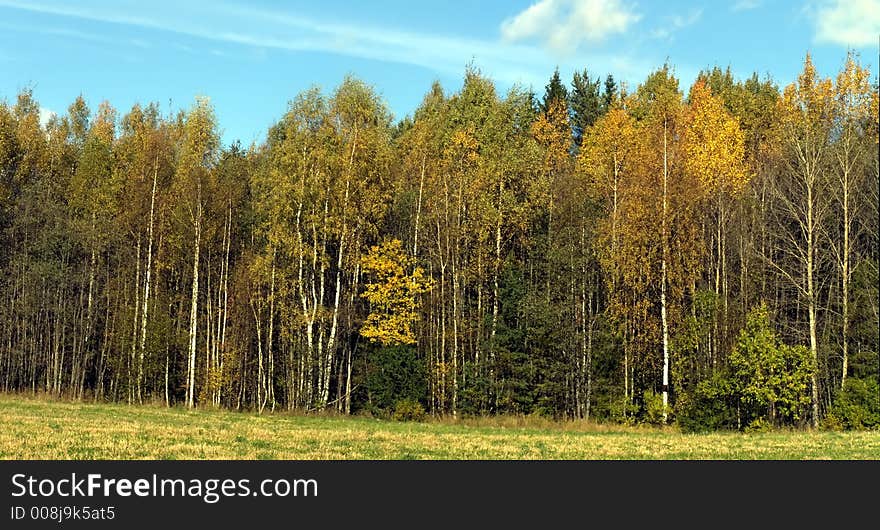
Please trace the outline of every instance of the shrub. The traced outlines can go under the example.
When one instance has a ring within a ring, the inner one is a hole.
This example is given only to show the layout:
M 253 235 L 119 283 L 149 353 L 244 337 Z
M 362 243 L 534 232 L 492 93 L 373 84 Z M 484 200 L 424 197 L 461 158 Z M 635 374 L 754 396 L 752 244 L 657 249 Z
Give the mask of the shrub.
M 640 409 L 638 404 L 615 396 L 608 405 L 608 418 L 619 422 L 626 425 L 634 425 L 635 419 L 639 413 Z M 601 406 L 601 402 L 597 400 L 597 404 Z M 593 411 L 599 408 L 594 406 Z M 597 418 L 600 415 L 596 414 Z
M 424 360 L 419 358 L 416 349 L 410 346 L 394 346 L 384 347 L 373 344 L 369 344 L 367 354 L 370 364 L 366 374 L 365 383 L 368 401 L 374 409 L 374 414 L 383 411 L 387 414 L 392 412 L 397 402 L 406 400 L 418 402 L 426 396 L 426 377 Z
M 422 404 L 415 400 L 405 399 L 396 402 L 393 414 L 393 419 L 397 421 L 422 421 L 425 419 L 426 413 Z
M 644 420 L 645 422 L 658 425 L 663 423 L 663 415 L 664 409 L 663 404 L 662 395 L 658 394 L 651 390 L 646 390 L 643 395 L 644 403 Z
M 843 431 L 845 428 L 843 424 L 840 420 L 833 412 L 828 412 L 822 419 L 820 423 L 820 429 L 827 431 Z
M 726 428 L 733 428 L 737 426 L 735 397 L 733 393 L 731 382 L 727 375 L 723 373 L 717 373 L 710 378 L 698 383 L 694 389 L 679 396 L 676 405 L 676 422 L 684 432 L 706 432 Z
M 858 429 L 875 428 L 880 426 L 880 389 L 875 379 L 860 379 L 851 377 L 847 379 L 843 387 L 836 396 L 829 415 L 835 418 L 844 429 Z
M 738 395 L 745 421 L 749 419 L 762 419 L 774 424 L 793 424 L 800 420 L 810 403 L 810 381 L 815 367 L 809 350 L 802 346 L 791 346 L 781 343 L 771 327 L 769 309 L 763 304 L 749 312 L 746 325 L 740 334 L 730 356 L 731 377 L 734 391 Z
M 745 432 L 750 433 L 757 433 L 766 432 L 770 431 L 773 427 L 771 423 L 767 419 L 760 417 L 751 421 L 749 425 L 745 428 Z

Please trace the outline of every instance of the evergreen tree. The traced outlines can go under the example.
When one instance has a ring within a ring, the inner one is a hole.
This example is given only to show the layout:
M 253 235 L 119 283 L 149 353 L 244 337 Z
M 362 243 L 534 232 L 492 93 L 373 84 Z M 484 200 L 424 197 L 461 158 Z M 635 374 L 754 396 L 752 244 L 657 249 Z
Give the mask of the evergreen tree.
M 370 410 L 417 413 L 424 405 L 433 415 L 500 413 L 658 421 L 668 415 L 688 430 L 812 421 L 852 429 L 878 424 L 877 262 L 878 97 L 871 73 L 851 56 L 835 80 L 820 76 L 809 60 L 799 80 L 782 93 L 770 79 L 734 79 L 728 68 L 706 71 L 684 99 L 668 64 L 655 72 L 629 97 L 609 74 L 603 83 L 577 71 L 568 92 L 556 69 L 542 96 L 516 88 L 500 95 L 492 81 L 470 67 L 458 92 L 446 93 L 435 83 L 416 112 L 395 124 L 376 90 L 351 76 L 330 94 L 313 87 L 296 97 L 262 144 L 223 148 L 211 103 L 200 98 L 189 111 L 162 116 L 157 105 L 135 106 L 119 120 L 109 103 L 92 112 L 80 96 L 65 114 L 41 123 L 39 106 L 28 89 L 10 103 L 0 100 L 0 348 L 1 391 L 43 393 L 78 400 L 181 403 L 199 407 Z
M 569 96 L 568 91 L 561 79 L 558 67 L 554 71 L 549 82 L 545 87 L 545 93 L 540 105 L 540 111 L 546 114 L 554 101 L 561 101 L 567 106 L 569 102 Z
M 603 113 L 608 112 L 611 108 L 617 95 L 618 87 L 612 74 L 608 74 L 604 84 L 604 90 L 602 98 L 603 108 Z
M 599 116 L 603 114 L 605 110 L 600 94 L 600 81 L 598 77 L 593 81 L 586 70 L 582 72 L 576 71 L 573 76 L 570 100 L 571 104 L 571 124 L 576 146 L 581 146 L 584 131 L 595 123 Z

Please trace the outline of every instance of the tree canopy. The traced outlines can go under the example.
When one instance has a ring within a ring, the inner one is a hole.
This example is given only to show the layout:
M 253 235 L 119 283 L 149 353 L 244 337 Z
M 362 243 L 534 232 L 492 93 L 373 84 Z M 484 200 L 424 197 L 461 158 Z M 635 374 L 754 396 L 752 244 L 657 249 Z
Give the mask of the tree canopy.
M 786 426 L 872 427 L 877 422 L 878 104 L 876 77 L 850 53 L 835 77 L 824 77 L 807 56 L 797 81 L 781 88 L 769 77 L 735 78 L 730 69 L 710 68 L 684 88 L 668 63 L 629 91 L 610 74 L 580 68 L 567 84 L 557 67 L 540 97 L 519 86 L 502 93 L 486 75 L 470 66 L 456 91 L 433 84 L 414 113 L 396 121 L 376 88 L 350 75 L 330 92 L 314 87 L 294 96 L 262 143 L 221 145 L 219 117 L 208 98 L 198 98 L 186 109 L 165 114 L 157 104 L 136 104 L 126 112 L 77 96 L 65 114 L 40 124 L 38 103 L 28 89 L 0 106 L 0 383 L 5 392 L 41 392 L 81 399 L 259 410 L 270 408 L 419 415 L 538 414 L 559 418 L 630 422 L 677 422 L 686 429 Z

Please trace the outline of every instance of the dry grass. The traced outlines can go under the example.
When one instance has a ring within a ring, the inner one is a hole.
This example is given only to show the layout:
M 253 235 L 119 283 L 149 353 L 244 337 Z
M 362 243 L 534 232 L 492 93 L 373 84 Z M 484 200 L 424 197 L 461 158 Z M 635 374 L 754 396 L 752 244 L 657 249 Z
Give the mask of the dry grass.
M 259 415 L 215 410 L 191 411 L 150 406 L 99 405 L 0 395 L 0 459 L 505 459 L 880 459 L 880 432 L 780 432 L 756 434 L 720 433 L 696 435 L 682 434 L 670 429 L 635 428 L 587 423 L 561 423 L 516 417 L 421 423 L 397 423 L 364 418 L 278 414 Z

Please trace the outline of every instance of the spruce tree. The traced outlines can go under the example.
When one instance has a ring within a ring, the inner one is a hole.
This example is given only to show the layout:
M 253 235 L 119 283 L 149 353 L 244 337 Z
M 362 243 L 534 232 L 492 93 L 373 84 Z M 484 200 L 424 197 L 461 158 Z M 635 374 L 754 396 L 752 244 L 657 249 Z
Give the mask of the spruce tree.
M 561 79 L 558 67 L 557 67 L 549 82 L 545 87 L 545 94 L 541 103 L 540 108 L 541 112 L 546 113 L 551 106 L 551 103 L 556 100 L 560 100 L 568 104 L 569 98 L 568 90 L 562 82 Z
M 612 74 L 608 74 L 605 80 L 603 98 L 603 113 L 609 111 L 614 101 L 614 99 L 618 89 L 617 84 Z
M 595 122 L 602 113 L 602 103 L 599 89 L 600 81 L 598 77 L 593 81 L 586 70 L 582 72 L 575 71 L 572 82 L 572 92 L 570 97 L 572 118 L 572 128 L 576 146 L 580 146 L 584 131 Z

